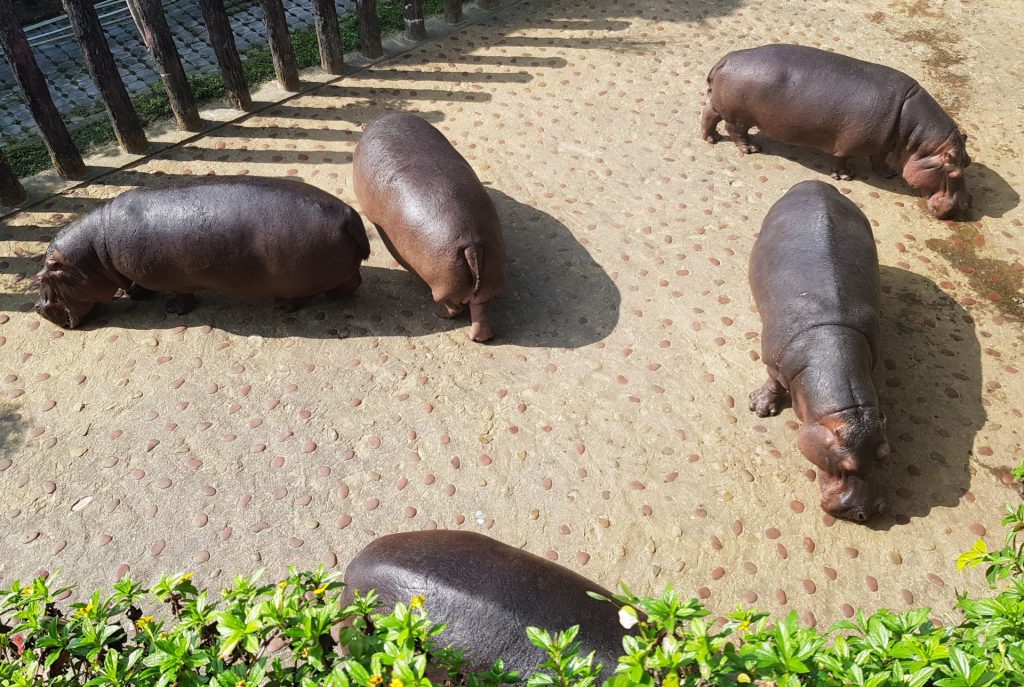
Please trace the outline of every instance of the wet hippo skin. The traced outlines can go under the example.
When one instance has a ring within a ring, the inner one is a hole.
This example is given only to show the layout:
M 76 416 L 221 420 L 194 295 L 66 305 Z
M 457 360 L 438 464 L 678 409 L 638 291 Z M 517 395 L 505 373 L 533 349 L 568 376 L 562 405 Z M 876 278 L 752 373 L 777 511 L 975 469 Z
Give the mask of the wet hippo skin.
M 201 178 L 163 188 L 136 188 L 125 193 L 63 229 L 48 247 L 39 275 L 40 297 L 35 309 L 44 317 L 65 328 L 75 328 L 97 303 L 112 298 L 120 287 L 136 298 L 155 291 L 175 293 L 167 310 L 183 315 L 193 308 L 195 291 L 212 290 L 231 296 L 281 299 L 290 310 L 317 294 L 348 295 L 360 286 L 360 262 L 369 256 L 369 245 L 361 218 L 351 207 L 316 187 L 291 180 L 238 176 Z
M 494 203 L 468 163 L 438 130 L 419 116 L 406 113 L 388 113 L 368 124 L 354 154 L 353 173 L 354 189 L 364 215 L 375 224 L 385 245 L 397 262 L 428 285 L 442 317 L 457 317 L 468 305 L 472 321 L 471 339 L 485 342 L 493 337 L 488 315 L 488 305 L 504 288 L 506 255 L 504 239 Z
M 726 130 L 743 153 L 757 153 L 760 149 L 749 139 L 748 130 L 752 127 L 781 142 L 822 150 L 832 156 L 834 179 L 852 179 L 846 160 L 852 157 L 869 157 L 874 171 L 891 176 L 898 173 L 927 199 L 928 210 L 939 219 L 963 213 L 972 202 L 963 173 L 971 161 L 965 149 L 967 136 L 922 86 L 908 75 L 888 67 L 805 46 L 775 44 L 729 53 L 712 68 L 707 78 L 709 102 L 702 115 L 702 136 L 710 143 L 718 142 L 717 123 L 724 120 Z
M 804 181 L 793 186 L 767 213 L 749 259 L 749 280 L 762 321 L 762 358 L 768 369 L 768 382 L 750 394 L 750 409 L 761 417 L 779 414 L 787 394 L 799 419 L 804 423 L 797 440 L 801 452 L 818 468 L 822 508 L 834 517 L 864 522 L 883 505 L 875 499 L 869 481 L 875 460 L 887 457 L 890 450 L 885 433 L 885 421 L 871 375 L 879 354 L 879 271 L 876 249 L 870 225 L 863 213 L 831 185 L 817 181 Z
M 505 659 L 506 670 L 516 670 L 524 680 L 544 661 L 544 653 L 529 642 L 525 630 L 529 625 L 556 632 L 580 624 L 578 639 L 584 652 L 595 651 L 595 662 L 604 665 L 603 675 L 609 678 L 622 652 L 623 629 L 618 623 L 616 606 L 587 597 L 587 590 L 610 596 L 608 590 L 554 563 L 474 532 L 431 530 L 390 535 L 379 538 L 362 550 L 349 565 L 344 578 L 349 590 L 377 590 L 384 612 L 390 612 L 396 602 L 408 603 L 414 596 L 423 595 L 428 616 L 436 623 L 448 624 L 436 645 L 466 649 L 465 657 L 476 670 L 488 670 L 496 659 Z

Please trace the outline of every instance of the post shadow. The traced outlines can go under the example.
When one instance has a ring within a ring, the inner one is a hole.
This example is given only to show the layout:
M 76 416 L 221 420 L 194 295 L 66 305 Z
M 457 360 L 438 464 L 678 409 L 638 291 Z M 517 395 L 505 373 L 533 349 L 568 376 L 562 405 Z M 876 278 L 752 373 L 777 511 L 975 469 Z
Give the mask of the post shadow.
M 885 530 L 909 522 L 909 518 L 926 516 L 935 507 L 955 507 L 971 482 L 970 464 L 976 435 L 987 420 L 982 401 L 981 347 L 975 332 L 973 318 L 959 303 L 926 277 L 895 267 L 881 266 L 882 303 L 881 324 L 881 358 L 875 376 L 882 409 L 887 417 L 887 435 L 893 450 L 889 459 L 876 465 L 873 481 L 888 507 L 870 523 L 873 528 Z

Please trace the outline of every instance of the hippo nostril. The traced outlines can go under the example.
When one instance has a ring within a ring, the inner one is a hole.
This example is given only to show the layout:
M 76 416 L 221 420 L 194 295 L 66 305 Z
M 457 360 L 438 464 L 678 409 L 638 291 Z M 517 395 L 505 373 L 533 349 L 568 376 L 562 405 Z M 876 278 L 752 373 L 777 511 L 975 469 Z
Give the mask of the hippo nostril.
M 865 522 L 867 519 L 867 515 L 862 511 L 857 511 L 855 514 L 855 518 L 857 522 Z

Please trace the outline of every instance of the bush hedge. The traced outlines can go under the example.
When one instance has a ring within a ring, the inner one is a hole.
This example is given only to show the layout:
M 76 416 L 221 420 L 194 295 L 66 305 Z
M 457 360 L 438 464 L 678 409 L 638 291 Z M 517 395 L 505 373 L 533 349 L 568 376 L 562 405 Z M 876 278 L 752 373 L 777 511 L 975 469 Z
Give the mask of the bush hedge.
M 423 597 L 416 597 L 386 613 L 378 613 L 375 593 L 357 594 L 344 605 L 339 572 L 289 570 L 288 578 L 273 584 L 261 582 L 261 573 L 238 577 L 220 594 L 195 588 L 191 573 L 164 576 L 149 590 L 126 576 L 107 595 L 97 591 L 86 601 L 64 605 L 57 600 L 70 590 L 42 577 L 0 590 L 0 686 L 98 687 L 254 687 L 258 685 L 312 687 L 428 687 L 432 685 L 486 687 L 515 682 L 520 676 L 505 671 L 500 660 L 487 672 L 470 672 L 459 648 L 438 646 L 435 639 L 443 627 L 431 623 Z M 799 624 L 795 612 L 773 622 L 766 613 L 740 608 L 717 624 L 698 600 L 683 598 L 670 587 L 659 597 L 638 597 L 625 587 L 612 600 L 624 629 L 623 654 L 615 668 L 599 676 L 601 669 L 575 640 L 577 628 L 553 633 L 530 627 L 527 639 L 546 650 L 549 659 L 525 683 L 530 687 L 590 687 L 604 677 L 603 686 L 719 687 L 746 683 L 761 687 L 1000 687 L 1024 683 L 1024 507 L 1007 506 L 1005 546 L 990 552 L 982 540 L 958 559 L 958 569 L 984 565 L 993 592 L 984 599 L 958 595 L 957 606 L 963 617 L 958 626 L 944 627 L 931 623 L 928 608 L 899 614 L 883 610 L 839 622 L 825 633 Z

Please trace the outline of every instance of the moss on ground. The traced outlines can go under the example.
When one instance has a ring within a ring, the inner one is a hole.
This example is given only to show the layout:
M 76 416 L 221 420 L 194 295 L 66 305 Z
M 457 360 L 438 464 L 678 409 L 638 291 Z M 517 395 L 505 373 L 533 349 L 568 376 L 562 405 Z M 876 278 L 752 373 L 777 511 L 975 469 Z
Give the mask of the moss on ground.
M 34 137 L 5 146 L 4 152 L 13 171 L 19 177 L 26 177 L 47 169 L 52 164 L 41 138 Z M 132 97 L 132 101 L 144 126 L 173 116 L 162 82 L 150 85 L 148 90 Z M 276 78 L 269 47 L 253 46 L 242 53 L 243 68 L 251 90 Z M 103 119 L 75 126 L 71 130 L 71 137 L 84 156 L 116 139 L 108 119 Z M 298 68 L 302 70 L 319 64 L 319 52 L 315 30 L 312 26 L 291 32 L 292 43 Z M 188 78 L 198 106 L 225 96 L 224 81 L 219 73 L 192 74 Z M 399 0 L 386 0 L 378 4 L 378 19 L 382 35 L 404 30 L 403 3 Z M 357 19 L 354 14 L 348 14 L 339 20 L 343 49 L 346 53 L 359 49 Z M 443 10 L 442 0 L 423 0 L 423 11 L 426 16 L 438 14 Z M 75 110 L 71 115 L 102 113 L 102 104 L 97 100 L 97 109 L 90 111 Z

